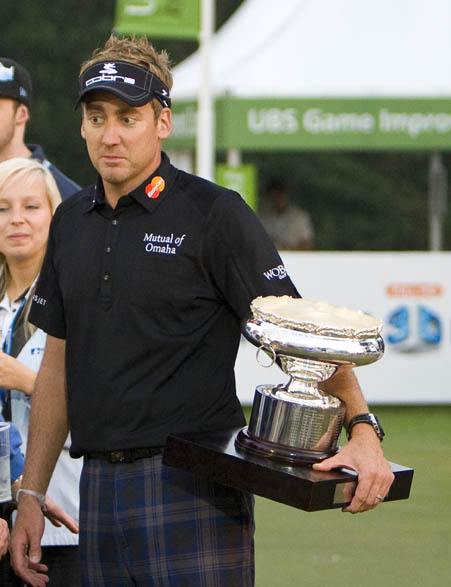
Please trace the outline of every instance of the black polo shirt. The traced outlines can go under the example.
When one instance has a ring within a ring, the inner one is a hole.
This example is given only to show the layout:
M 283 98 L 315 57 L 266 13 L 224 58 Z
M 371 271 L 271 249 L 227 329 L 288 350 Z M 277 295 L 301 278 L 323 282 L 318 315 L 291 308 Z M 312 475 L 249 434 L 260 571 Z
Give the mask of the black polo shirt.
M 168 434 L 245 425 L 243 414 L 235 393 L 234 366 L 240 335 L 240 320 L 248 313 L 251 300 L 258 295 L 298 295 L 285 270 L 278 254 L 255 215 L 238 194 L 174 168 L 163 153 L 162 164 L 149 179 L 133 192 L 121 198 L 114 210 L 106 203 L 101 182 L 59 205 L 52 222 L 47 252 L 29 319 L 52 336 L 66 340 L 66 363 L 69 418 L 72 436 L 72 456 L 78 456 L 87 452 L 163 445 Z

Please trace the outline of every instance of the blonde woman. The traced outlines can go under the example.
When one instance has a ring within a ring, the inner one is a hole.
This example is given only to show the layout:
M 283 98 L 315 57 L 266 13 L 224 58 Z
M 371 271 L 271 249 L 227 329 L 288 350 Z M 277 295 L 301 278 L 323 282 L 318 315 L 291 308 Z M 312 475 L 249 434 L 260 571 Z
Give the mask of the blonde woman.
M 22 438 L 23 453 L 26 448 L 31 397 L 45 346 L 45 333 L 28 322 L 29 310 L 45 253 L 50 223 L 55 209 L 62 200 L 54 179 L 49 170 L 37 160 L 29 158 L 14 158 L 0 163 L 0 350 L 0 402 L 3 418 L 11 421 L 18 429 Z M 47 520 L 43 543 L 43 561 L 49 568 L 49 575 L 55 584 L 78 585 L 78 536 L 60 523 L 57 528 Z M 78 520 L 78 485 L 81 463 L 70 458 L 66 446 L 60 456 L 48 493 L 69 514 Z M 16 479 L 17 470 L 13 476 L 13 496 L 20 496 L 21 475 Z M 3 577 L 3 584 L 15 584 L 12 575 L 8 578 Z M 74 520 L 67 525 L 73 530 L 77 531 L 77 524 Z M 3 567 L 2 572 L 12 574 Z

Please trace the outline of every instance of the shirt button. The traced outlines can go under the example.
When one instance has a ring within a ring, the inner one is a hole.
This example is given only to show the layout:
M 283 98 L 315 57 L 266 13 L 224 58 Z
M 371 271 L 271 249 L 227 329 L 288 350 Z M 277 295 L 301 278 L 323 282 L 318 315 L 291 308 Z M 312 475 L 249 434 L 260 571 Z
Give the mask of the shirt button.
M 112 222 L 113 226 L 117 226 L 119 224 L 118 220 L 114 219 Z

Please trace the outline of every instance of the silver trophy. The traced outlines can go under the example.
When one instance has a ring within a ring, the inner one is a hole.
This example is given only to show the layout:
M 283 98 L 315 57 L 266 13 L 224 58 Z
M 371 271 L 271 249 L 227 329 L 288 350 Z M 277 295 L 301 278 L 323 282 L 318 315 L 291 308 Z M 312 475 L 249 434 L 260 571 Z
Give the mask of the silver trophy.
M 257 455 L 294 463 L 310 464 L 324 460 L 337 452 L 340 433 L 344 417 L 344 406 L 338 398 L 327 395 L 321 390 L 320 384 L 330 378 L 341 365 L 361 366 L 370 364 L 383 357 L 384 345 L 380 332 L 382 323 L 364 312 L 335 307 L 323 302 L 313 302 L 309 300 L 270 296 L 256 299 L 251 304 L 251 317 L 243 324 L 243 333 L 247 339 L 258 347 L 257 360 L 262 349 L 290 377 L 286 385 L 259 385 L 256 389 L 249 425 L 238 433 L 235 443 L 238 448 Z

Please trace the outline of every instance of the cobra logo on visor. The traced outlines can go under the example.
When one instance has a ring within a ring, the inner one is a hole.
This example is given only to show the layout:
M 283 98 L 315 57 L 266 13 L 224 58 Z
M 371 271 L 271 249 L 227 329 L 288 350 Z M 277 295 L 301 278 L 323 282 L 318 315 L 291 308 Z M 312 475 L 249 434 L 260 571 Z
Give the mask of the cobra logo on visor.
M 99 75 L 91 78 L 85 81 L 85 88 L 93 84 L 103 82 L 114 82 L 121 81 L 127 84 L 135 85 L 136 79 L 118 74 L 116 67 L 114 63 L 105 63 L 99 71 Z
M 171 108 L 171 101 L 168 87 L 150 70 L 137 64 L 123 61 L 96 63 L 86 69 L 80 77 L 79 96 L 77 106 L 87 93 L 98 88 L 112 92 L 131 105 L 142 106 L 153 98 L 157 98 L 164 107 Z

